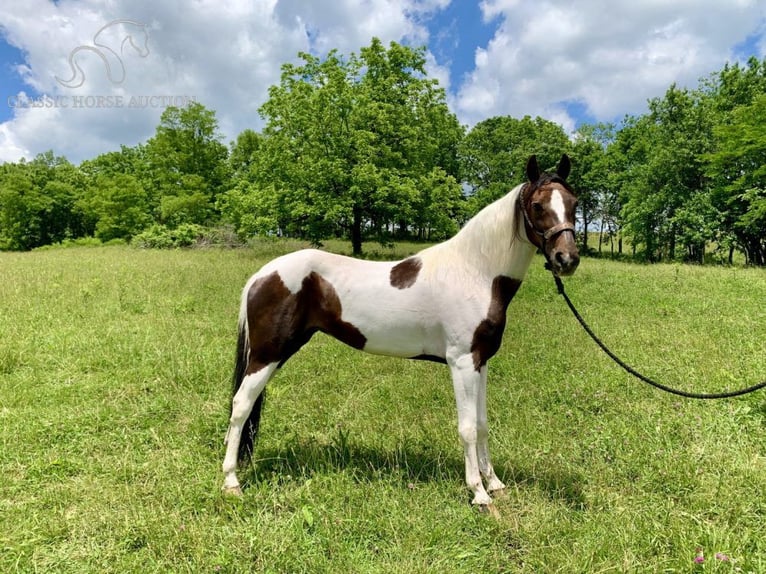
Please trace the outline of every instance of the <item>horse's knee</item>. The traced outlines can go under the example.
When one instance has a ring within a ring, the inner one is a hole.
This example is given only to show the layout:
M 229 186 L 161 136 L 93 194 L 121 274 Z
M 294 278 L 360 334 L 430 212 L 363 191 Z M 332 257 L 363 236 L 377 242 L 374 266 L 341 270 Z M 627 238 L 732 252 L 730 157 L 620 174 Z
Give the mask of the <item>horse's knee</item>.
M 461 422 L 458 426 L 458 432 L 460 437 L 464 444 L 476 444 L 478 436 L 477 428 L 474 424 L 466 423 Z

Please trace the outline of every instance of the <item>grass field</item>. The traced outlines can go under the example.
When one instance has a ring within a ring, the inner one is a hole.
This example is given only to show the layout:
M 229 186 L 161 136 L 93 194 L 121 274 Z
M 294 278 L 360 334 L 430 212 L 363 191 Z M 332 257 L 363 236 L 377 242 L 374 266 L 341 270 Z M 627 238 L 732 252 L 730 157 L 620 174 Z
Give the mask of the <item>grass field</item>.
M 498 474 L 509 486 L 493 517 L 469 506 L 448 371 L 444 366 L 361 354 L 320 335 L 289 362 L 268 389 L 260 440 L 240 499 L 222 498 L 220 469 L 227 418 L 239 291 L 246 280 L 265 260 L 296 245 L 269 242 L 256 250 L 140 251 L 124 247 L 81 248 L 0 255 L 0 572 L 80 573 L 217 572 L 379 572 L 383 573 L 514 572 L 766 572 L 766 393 L 722 402 L 693 402 L 662 394 L 628 377 L 601 355 L 569 314 L 538 258 L 509 310 L 509 323 L 501 351 L 489 364 L 490 445 Z M 766 379 L 766 271 L 751 269 L 628 264 L 586 259 L 567 284 L 567 291 L 597 332 L 627 361 L 666 383 L 691 390 L 717 391 Z

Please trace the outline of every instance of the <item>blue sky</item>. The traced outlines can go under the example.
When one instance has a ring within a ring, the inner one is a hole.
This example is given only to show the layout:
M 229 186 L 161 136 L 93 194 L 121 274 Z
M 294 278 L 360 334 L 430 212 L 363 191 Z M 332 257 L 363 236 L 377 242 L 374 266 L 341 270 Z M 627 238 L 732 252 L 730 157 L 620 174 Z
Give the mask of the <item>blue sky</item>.
M 766 56 L 766 7 L 761 0 L 633 0 L 629 3 L 600 0 L 340 0 L 328 3 L 305 0 L 198 0 L 192 4 L 181 0 L 110 0 L 27 0 L 3 7 L 0 16 L 0 161 L 15 161 L 51 149 L 75 162 L 151 138 L 165 105 L 194 99 L 215 110 L 226 142 L 233 140 L 243 128 L 262 128 L 257 109 L 266 100 L 268 87 L 279 80 L 280 64 L 295 60 L 299 50 L 322 54 L 335 47 L 344 53 L 356 52 L 373 38 L 427 47 L 428 71 L 447 89 L 449 106 L 467 126 L 496 115 L 541 116 L 561 124 L 569 132 L 582 122 L 618 121 L 626 115 L 644 113 L 648 99 L 662 95 L 671 83 L 690 87 L 728 62 Z
M 24 61 L 24 56 L 21 50 L 11 45 L 0 35 L 0 84 L 2 87 L 2 94 L 6 97 L 29 88 L 25 86 L 21 77 L 16 70 L 18 66 L 23 65 Z M 13 110 L 6 101 L 2 101 L 4 105 L 0 106 L 0 122 L 4 122 L 11 117 Z

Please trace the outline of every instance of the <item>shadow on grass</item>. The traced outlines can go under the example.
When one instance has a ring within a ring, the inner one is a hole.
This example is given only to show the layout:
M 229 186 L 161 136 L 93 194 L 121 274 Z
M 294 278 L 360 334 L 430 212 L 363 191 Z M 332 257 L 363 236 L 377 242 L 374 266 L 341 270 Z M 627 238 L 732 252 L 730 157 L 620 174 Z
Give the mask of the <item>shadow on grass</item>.
M 462 483 L 464 476 L 464 463 L 462 458 L 451 453 L 447 456 L 444 452 L 423 444 L 401 444 L 394 448 L 378 447 L 351 443 L 345 433 L 340 432 L 329 442 L 293 437 L 279 447 L 269 449 L 257 448 L 249 468 L 243 470 L 244 487 L 260 478 L 273 480 L 285 477 L 325 475 L 341 472 L 350 473 L 354 480 L 361 483 L 392 478 L 406 488 L 418 483 L 434 482 L 439 483 Z M 559 468 L 544 470 L 523 468 L 519 466 L 496 464 L 498 474 L 508 487 L 537 488 L 550 499 L 562 502 L 574 509 L 585 509 L 586 503 L 582 485 L 582 476 Z

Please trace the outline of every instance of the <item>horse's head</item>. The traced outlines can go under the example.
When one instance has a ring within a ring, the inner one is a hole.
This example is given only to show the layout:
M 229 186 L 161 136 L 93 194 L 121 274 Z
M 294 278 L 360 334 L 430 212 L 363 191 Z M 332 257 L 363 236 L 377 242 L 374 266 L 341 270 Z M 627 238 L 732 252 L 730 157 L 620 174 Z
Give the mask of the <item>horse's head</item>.
M 529 158 L 526 169 L 528 181 L 524 186 L 519 196 L 520 206 L 523 215 L 526 234 L 529 240 L 543 252 L 553 273 L 559 277 L 573 274 L 579 263 L 579 255 L 575 240 L 575 213 L 577 201 L 572 188 L 565 182 L 571 167 L 568 155 L 563 155 L 554 173 L 541 173 L 535 155 Z

